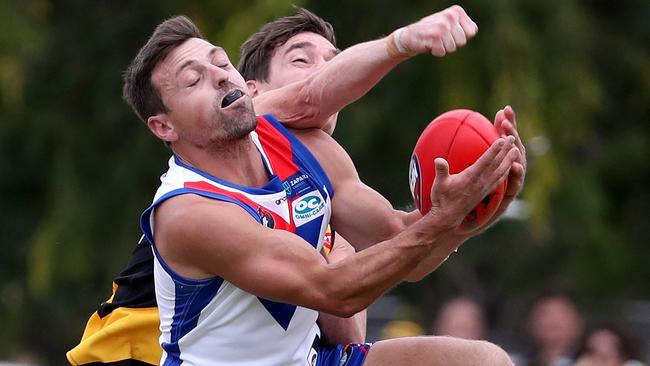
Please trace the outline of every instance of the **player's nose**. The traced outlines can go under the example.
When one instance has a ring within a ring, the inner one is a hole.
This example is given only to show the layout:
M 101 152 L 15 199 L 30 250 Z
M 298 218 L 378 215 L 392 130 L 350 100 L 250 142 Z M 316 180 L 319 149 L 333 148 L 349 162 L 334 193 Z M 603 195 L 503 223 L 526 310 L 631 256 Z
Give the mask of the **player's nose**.
M 219 88 L 224 86 L 229 80 L 229 74 L 224 68 L 213 65 L 209 65 L 209 71 L 210 77 L 215 88 Z

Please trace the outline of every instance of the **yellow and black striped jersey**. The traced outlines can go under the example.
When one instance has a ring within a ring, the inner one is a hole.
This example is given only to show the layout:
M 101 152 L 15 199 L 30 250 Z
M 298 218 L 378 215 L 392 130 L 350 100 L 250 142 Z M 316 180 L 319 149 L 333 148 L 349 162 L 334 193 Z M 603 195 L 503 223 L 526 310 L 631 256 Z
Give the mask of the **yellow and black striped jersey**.
M 158 312 L 154 290 L 153 267 L 153 255 L 150 244 L 143 237 L 136 247 L 126 268 L 114 279 L 112 296 L 106 301 L 101 303 L 96 311 L 90 318 L 86 326 L 80 343 L 66 354 L 67 358 L 71 365 L 86 365 L 137 366 L 158 365 L 162 354 L 159 342 L 160 333 Z

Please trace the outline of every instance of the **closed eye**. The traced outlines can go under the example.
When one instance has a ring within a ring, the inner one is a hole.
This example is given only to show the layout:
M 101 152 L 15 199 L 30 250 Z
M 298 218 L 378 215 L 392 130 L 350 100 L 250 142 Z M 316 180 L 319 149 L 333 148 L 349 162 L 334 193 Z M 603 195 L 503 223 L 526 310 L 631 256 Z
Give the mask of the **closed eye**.
M 309 62 L 306 59 L 302 58 L 298 58 L 293 60 L 292 61 L 292 62 L 303 63 L 305 64 Z
M 192 83 L 188 85 L 188 87 L 192 87 L 196 85 L 197 85 L 200 80 L 200 77 L 197 77 L 195 81 L 191 82 Z

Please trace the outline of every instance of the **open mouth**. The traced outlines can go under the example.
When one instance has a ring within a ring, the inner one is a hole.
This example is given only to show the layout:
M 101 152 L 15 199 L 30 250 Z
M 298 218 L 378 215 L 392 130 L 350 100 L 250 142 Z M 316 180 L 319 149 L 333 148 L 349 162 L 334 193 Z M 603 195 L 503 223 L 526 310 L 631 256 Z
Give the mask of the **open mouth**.
M 221 105 L 222 108 L 226 108 L 244 95 L 242 91 L 238 90 L 233 90 L 233 91 L 227 94 L 223 99 Z

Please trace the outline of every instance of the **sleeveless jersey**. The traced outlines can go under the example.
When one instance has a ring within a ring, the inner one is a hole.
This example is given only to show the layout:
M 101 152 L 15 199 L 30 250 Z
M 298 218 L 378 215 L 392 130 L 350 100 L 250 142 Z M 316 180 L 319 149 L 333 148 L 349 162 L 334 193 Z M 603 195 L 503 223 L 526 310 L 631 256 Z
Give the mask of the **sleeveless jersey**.
M 299 235 L 317 251 L 321 250 L 331 213 L 332 186 L 323 170 L 308 150 L 271 115 L 258 116 L 258 125 L 250 135 L 260 153 L 269 175 L 269 182 L 261 188 L 241 186 L 227 182 L 185 164 L 176 156 L 169 159 L 169 169 L 161 178 L 161 185 L 155 195 L 153 203 L 141 216 L 141 229 L 152 245 L 154 256 L 154 273 L 156 297 L 160 313 L 161 343 L 163 350 L 161 365 L 252 365 L 308 366 L 316 350 L 320 332 L 316 322 L 319 312 L 294 305 L 275 302 L 247 293 L 220 277 L 198 280 L 185 278 L 176 273 L 168 266 L 157 252 L 153 235 L 153 212 L 156 206 L 171 197 L 183 194 L 194 194 L 239 205 L 261 224 L 271 228 L 285 230 Z M 233 236 L 232 245 L 237 245 L 237 238 Z

